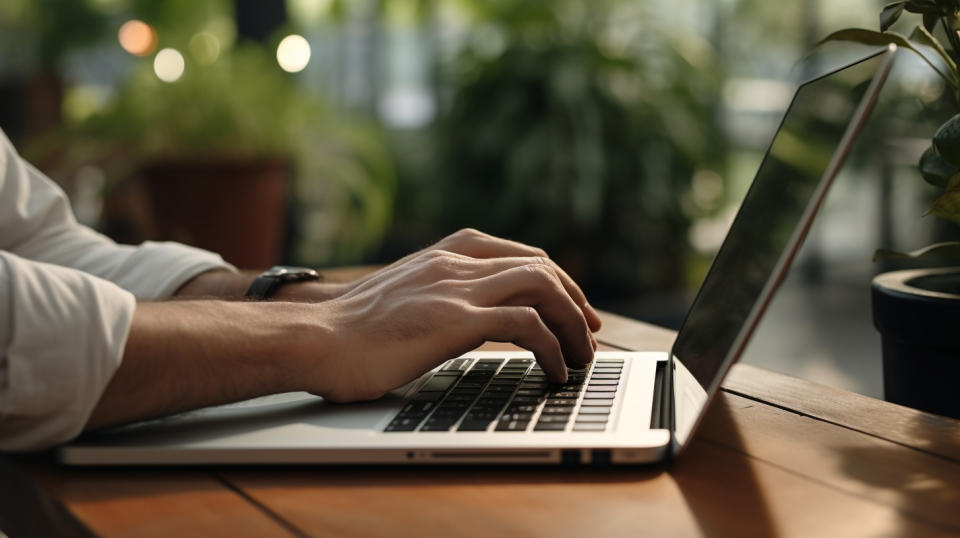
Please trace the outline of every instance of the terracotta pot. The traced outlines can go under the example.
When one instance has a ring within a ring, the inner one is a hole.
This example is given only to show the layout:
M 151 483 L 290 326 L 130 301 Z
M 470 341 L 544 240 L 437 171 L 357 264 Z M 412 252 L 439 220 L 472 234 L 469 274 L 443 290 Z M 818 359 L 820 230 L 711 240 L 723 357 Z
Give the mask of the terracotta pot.
M 895 271 L 881 274 L 873 279 L 872 292 L 874 324 L 882 336 L 884 396 L 887 401 L 954 418 L 960 418 L 960 334 L 960 268 L 940 268 Z
M 222 159 L 169 161 L 157 162 L 144 167 L 142 173 L 150 197 L 157 239 L 174 240 L 220 253 L 227 261 L 241 268 L 262 269 L 279 263 L 283 250 L 287 212 L 287 188 L 290 167 L 288 160 L 276 158 L 257 159 Z

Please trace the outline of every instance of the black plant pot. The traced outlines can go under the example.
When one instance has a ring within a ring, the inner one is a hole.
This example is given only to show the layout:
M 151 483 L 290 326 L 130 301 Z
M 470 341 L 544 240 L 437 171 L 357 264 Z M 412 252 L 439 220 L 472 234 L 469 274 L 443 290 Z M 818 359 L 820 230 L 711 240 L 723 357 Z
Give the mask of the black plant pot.
M 874 325 L 882 335 L 884 394 L 887 401 L 929 412 L 960 419 L 960 268 L 940 268 L 896 271 L 881 274 L 873 279 L 872 292 Z

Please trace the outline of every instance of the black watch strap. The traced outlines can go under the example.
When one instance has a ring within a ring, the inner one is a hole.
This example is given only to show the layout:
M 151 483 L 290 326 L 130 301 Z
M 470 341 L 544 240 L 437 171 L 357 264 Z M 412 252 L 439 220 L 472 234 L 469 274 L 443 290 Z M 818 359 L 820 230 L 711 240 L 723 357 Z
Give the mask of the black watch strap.
M 245 294 L 245 298 L 255 300 L 262 300 L 271 297 L 279 287 L 286 283 L 293 282 L 299 282 L 313 280 L 321 280 L 321 276 L 316 270 L 302 267 L 282 266 L 275 266 L 270 269 L 260 274 L 253 282 Z

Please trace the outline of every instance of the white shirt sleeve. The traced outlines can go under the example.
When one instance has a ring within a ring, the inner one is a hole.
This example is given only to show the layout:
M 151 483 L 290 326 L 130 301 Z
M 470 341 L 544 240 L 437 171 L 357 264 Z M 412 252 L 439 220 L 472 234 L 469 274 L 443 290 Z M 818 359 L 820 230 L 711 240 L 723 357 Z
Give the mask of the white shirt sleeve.
M 72 438 L 80 433 L 121 360 L 135 307 L 135 296 L 112 283 L 77 270 L 27 260 L 0 250 L 0 393 L 0 450 L 32 450 L 45 448 Z
M 6 137 L 0 131 L 0 250 L 8 251 L 24 258 L 74 268 L 110 281 L 131 292 L 139 299 L 154 299 L 171 295 L 190 278 L 206 270 L 218 268 L 236 271 L 217 254 L 173 242 L 145 242 L 137 247 L 117 244 L 108 238 L 76 222 L 66 196 L 57 185 L 19 157 Z
M 76 222 L 66 196 L 58 186 L 20 158 L 0 130 L 0 450 L 35 450 L 55 445 L 79 434 L 120 362 L 135 309 L 135 299 L 153 299 L 171 295 L 186 281 L 205 270 L 216 268 L 235 269 L 213 253 L 175 243 L 147 242 L 137 247 L 120 245 Z

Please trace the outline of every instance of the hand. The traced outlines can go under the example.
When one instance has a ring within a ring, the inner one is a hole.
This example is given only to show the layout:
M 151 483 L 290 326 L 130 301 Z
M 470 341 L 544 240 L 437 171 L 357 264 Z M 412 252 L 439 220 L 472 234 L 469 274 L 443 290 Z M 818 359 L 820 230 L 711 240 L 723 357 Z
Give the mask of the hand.
M 327 290 L 328 298 L 344 294 L 370 280 L 376 278 L 382 273 L 389 272 L 410 262 L 431 251 L 443 251 L 481 259 L 509 257 L 526 257 L 541 258 L 542 263 L 551 267 L 557 274 L 568 293 L 581 309 L 591 330 L 596 332 L 601 326 L 601 320 L 595 309 L 589 305 L 583 292 L 570 276 L 557 265 L 543 249 L 489 235 L 474 229 L 467 228 L 458 231 L 446 237 L 432 246 L 405 257 L 385 268 L 366 277 Z
M 323 350 L 328 359 L 314 377 L 321 378 L 312 390 L 333 401 L 343 402 L 372 399 L 412 380 L 440 363 L 477 347 L 486 340 L 512 342 L 533 352 L 549 379 L 560 383 L 566 381 L 566 366 L 581 367 L 589 363 L 597 346 L 590 331 L 600 327 L 599 318 L 574 282 L 537 249 L 470 231 L 461 231 L 426 250 L 410 256 L 358 282 L 338 298 L 314 305 L 331 332 L 319 337 L 329 347 Z M 310 364 L 310 342 L 306 342 L 304 370 L 319 369 L 319 363 Z M 441 249 L 441 245 L 472 253 L 478 257 Z M 514 255 L 497 258 L 502 251 Z

